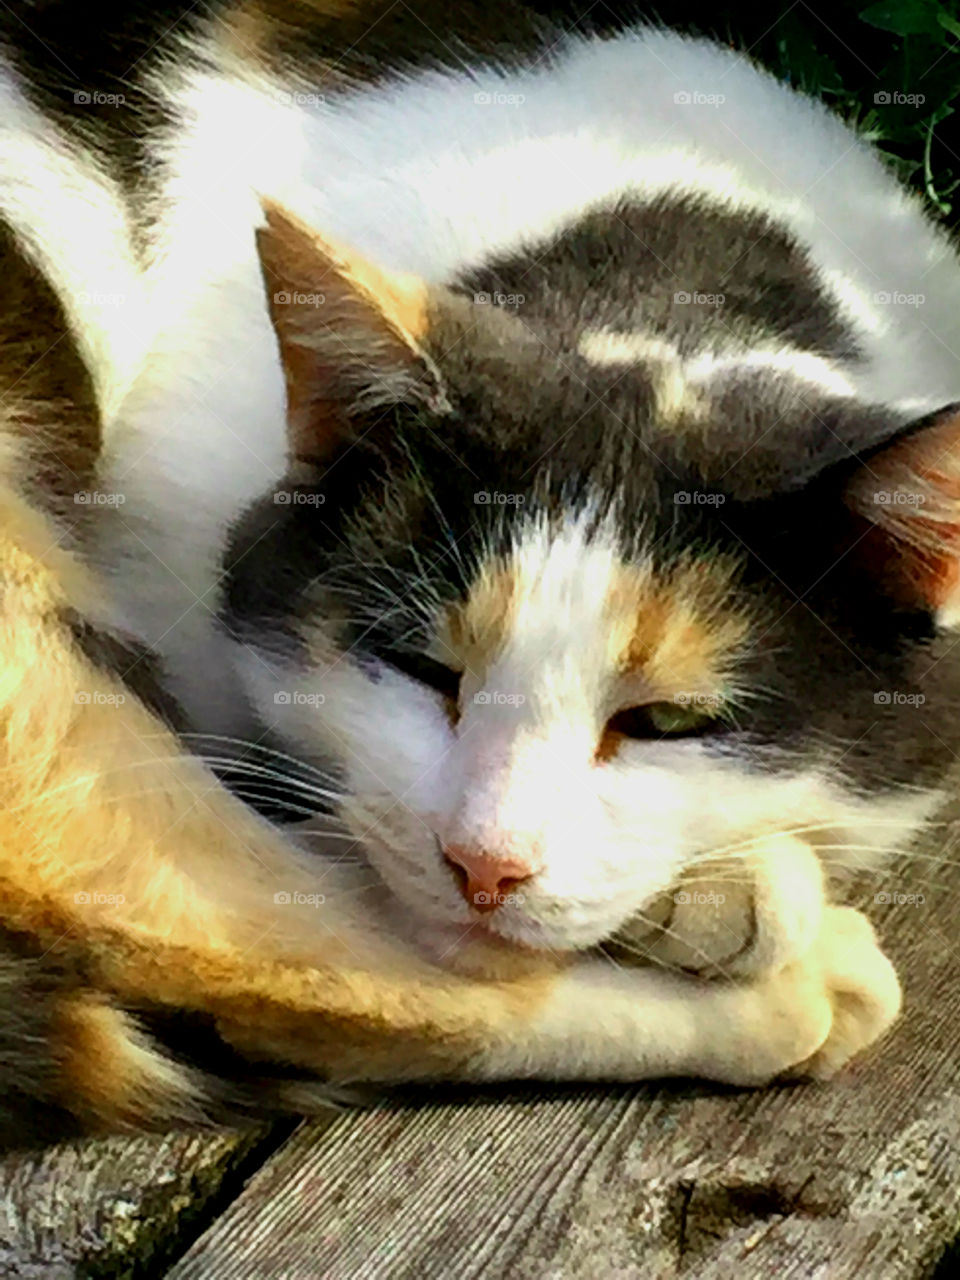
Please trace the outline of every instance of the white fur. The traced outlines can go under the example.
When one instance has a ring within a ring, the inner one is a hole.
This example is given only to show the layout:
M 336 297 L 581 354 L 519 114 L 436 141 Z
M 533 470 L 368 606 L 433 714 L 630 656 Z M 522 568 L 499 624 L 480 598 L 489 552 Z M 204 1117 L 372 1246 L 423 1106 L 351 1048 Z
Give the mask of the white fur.
M 622 559 L 613 540 L 587 541 L 585 522 L 576 520 L 554 538 L 540 520 L 524 524 L 514 552 L 519 601 L 508 642 L 483 683 L 465 673 L 462 718 L 454 732 L 437 695 L 384 666 L 376 682 L 346 659 L 310 671 L 274 673 L 251 657 L 246 676 L 264 719 L 286 738 L 344 762 L 347 819 L 385 880 L 420 919 L 440 930 L 451 923 L 475 924 L 437 847 L 437 839 L 528 862 L 537 875 L 518 889 L 523 901 L 506 903 L 487 919 L 487 927 L 515 941 L 555 948 L 584 947 L 601 941 L 670 887 L 703 854 L 727 849 L 747 855 L 767 833 L 808 828 L 810 844 L 828 844 L 827 866 L 874 866 L 882 851 L 902 846 L 934 808 L 935 797 L 863 800 L 842 787 L 830 762 L 798 772 L 764 776 L 762 767 L 712 759 L 699 740 L 626 742 L 614 761 L 596 763 L 596 746 L 608 716 L 639 695 L 611 670 L 605 600 Z
M 81 333 L 112 423 L 103 486 L 127 497 L 94 550 L 115 579 L 118 610 L 168 662 L 176 690 L 206 729 L 244 723 L 227 649 L 213 628 L 225 531 L 240 508 L 282 474 L 285 460 L 283 386 L 252 245 L 260 192 L 382 264 L 441 281 L 485 255 L 541 238 L 612 196 L 688 192 L 772 214 L 804 243 L 859 335 L 865 359 L 843 371 L 786 351 L 768 356 L 779 370 L 920 412 L 959 397 L 960 270 L 946 241 L 859 140 L 833 116 L 721 47 L 649 30 L 605 41 L 577 38 L 531 68 L 504 72 L 430 71 L 305 109 L 269 80 L 240 72 L 171 74 L 162 87 L 182 123 L 168 144 L 160 227 L 145 277 L 133 265 L 120 198 L 91 160 L 69 151 L 25 103 L 8 75 L 0 83 L 2 205 L 45 263 Z M 841 840 L 893 845 L 911 831 L 930 803 L 867 805 L 842 793 L 825 770 L 800 777 L 763 779 L 709 759 L 697 742 L 631 745 L 608 767 L 590 764 L 603 697 L 601 598 L 615 559 L 612 548 L 585 551 L 576 529 L 554 542 L 532 527 L 517 548 L 539 585 L 489 683 L 527 698 L 522 705 L 470 705 L 455 736 L 433 694 L 388 671 L 377 685 L 343 661 L 328 672 L 294 677 L 242 650 L 238 659 L 256 701 L 294 741 L 320 740 L 347 764 L 353 826 L 365 835 L 383 876 L 421 917 L 445 922 L 471 919 L 435 849 L 435 836 L 525 847 L 542 865 L 523 902 L 494 912 L 491 925 L 510 938 L 559 947 L 595 942 L 669 884 L 697 853 L 751 838 L 759 830 L 833 822 Z M 81 308 L 79 293 L 127 292 L 138 301 L 130 309 Z M 323 706 L 274 703 L 277 690 L 323 694 Z M 722 374 L 725 354 L 684 370 L 693 381 Z M 723 97 L 715 106 L 680 100 L 677 95 Z M 923 292 L 921 305 L 877 300 Z M 144 373 L 113 412 L 141 363 Z
M 762 1084 L 790 1069 L 825 1079 L 890 1026 L 900 1007 L 900 987 L 892 966 L 878 950 L 867 920 L 848 908 L 829 908 L 824 914 L 817 940 L 800 963 L 785 966 L 759 982 L 697 982 L 652 968 L 624 970 L 589 961 L 573 967 L 557 986 L 544 1007 L 525 1020 L 524 1034 L 505 1043 L 492 1041 L 473 1063 L 473 1074 L 485 1078 L 522 1077 L 636 1079 L 640 1076 L 699 1075 L 738 1084 Z
M 666 340 L 641 333 L 626 333 L 612 330 L 584 332 L 578 350 L 591 362 L 600 366 L 619 365 L 648 361 L 659 367 L 676 403 L 698 405 L 697 390 L 711 384 L 722 383 L 724 376 L 755 370 L 768 370 L 784 374 L 796 382 L 811 384 L 835 397 L 852 398 L 856 395 L 855 387 L 848 376 L 840 370 L 839 363 L 786 344 L 773 348 L 754 346 L 748 350 L 732 348 L 721 352 L 709 352 L 686 358 L 675 345 Z
M 10 223 L 58 292 L 93 378 L 101 408 L 107 423 L 140 369 L 146 335 L 141 279 L 128 234 L 127 216 L 115 186 L 94 160 L 70 142 L 27 100 L 11 70 L 0 61 L 0 215 Z

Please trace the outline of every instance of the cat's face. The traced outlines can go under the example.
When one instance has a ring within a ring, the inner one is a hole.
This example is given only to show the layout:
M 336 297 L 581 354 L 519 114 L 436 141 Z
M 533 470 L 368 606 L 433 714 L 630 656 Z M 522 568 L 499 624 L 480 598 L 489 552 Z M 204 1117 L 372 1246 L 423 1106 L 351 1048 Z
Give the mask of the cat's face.
M 275 678 L 255 659 L 265 714 L 299 754 L 338 764 L 339 813 L 387 884 L 423 925 L 485 928 L 523 944 L 558 949 L 587 946 L 610 936 L 672 886 L 694 862 L 720 852 L 745 853 L 766 832 L 813 827 L 824 843 L 855 842 L 850 861 L 869 860 L 869 845 L 888 847 L 921 812 L 913 801 L 861 796 L 829 767 L 840 766 L 842 746 L 801 737 L 791 750 L 783 698 L 813 696 L 798 683 L 756 684 L 763 658 L 749 649 L 762 635 L 722 597 L 729 566 L 693 564 L 662 578 L 636 560 L 626 563 L 612 527 L 592 529 L 586 519 L 551 528 L 544 518 L 511 513 L 512 550 L 486 563 L 460 597 L 437 609 L 435 595 L 413 570 L 368 572 L 405 604 L 378 634 L 365 634 L 362 623 L 332 644 L 325 618 L 306 622 L 304 657 Z M 388 608 L 376 587 L 363 599 L 352 590 L 350 612 L 372 620 Z M 860 687 L 854 715 L 875 711 L 871 694 Z M 420 543 L 424 572 L 442 551 L 437 545 Z M 416 620 L 417 602 L 433 623 Z
M 332 768 L 340 798 L 336 811 L 396 896 L 425 928 L 482 928 L 531 947 L 580 948 L 608 938 L 654 903 L 697 863 L 744 852 L 769 832 L 800 829 L 825 847 L 825 865 L 869 863 L 873 851 L 895 846 L 925 814 L 954 748 L 954 700 L 942 668 L 935 697 L 927 674 L 940 655 L 931 602 L 889 579 L 890 543 L 910 505 L 897 502 L 893 528 L 881 533 L 852 510 L 863 479 L 854 451 L 896 432 L 901 424 L 828 397 L 751 370 L 736 387 L 698 385 L 665 421 L 662 368 L 609 359 L 609 350 L 578 338 L 559 354 L 510 326 L 513 318 L 449 299 L 417 349 L 418 376 L 430 385 L 426 402 L 363 408 L 314 465 L 251 515 L 239 536 L 229 604 L 233 622 L 259 655 L 249 663 L 250 683 L 265 718 L 296 752 Z M 870 467 L 869 493 L 927 485 L 886 454 Z
M 249 664 L 264 715 L 297 754 L 335 767 L 339 815 L 398 898 L 426 925 L 486 928 L 515 941 L 558 949 L 587 946 L 613 935 L 701 860 L 707 877 L 718 853 L 745 854 L 767 833 L 800 827 L 829 848 L 826 865 L 870 865 L 872 850 L 894 846 L 926 811 L 926 796 L 893 785 L 928 780 L 942 761 L 935 738 L 914 731 L 919 686 L 907 660 L 888 654 L 876 678 L 852 657 L 851 634 L 818 636 L 821 624 L 812 613 L 792 618 L 790 597 L 768 584 L 744 584 L 745 563 L 713 554 L 659 566 L 625 551 L 617 519 L 559 518 L 516 504 L 510 512 L 487 516 L 471 538 L 459 518 L 450 529 L 457 549 L 418 515 L 419 537 L 409 543 L 371 545 L 378 517 L 358 543 L 311 544 L 312 600 L 295 624 L 300 640 L 288 662 L 271 654 Z M 902 702 L 876 703 L 877 680 L 897 688 Z M 326 503 L 312 511 L 335 521 Z

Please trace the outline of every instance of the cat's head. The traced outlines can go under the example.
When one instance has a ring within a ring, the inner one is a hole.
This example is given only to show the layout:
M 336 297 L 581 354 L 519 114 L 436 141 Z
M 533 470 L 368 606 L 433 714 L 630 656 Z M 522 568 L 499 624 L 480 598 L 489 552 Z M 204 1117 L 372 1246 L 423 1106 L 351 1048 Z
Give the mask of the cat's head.
M 261 713 L 293 753 L 330 767 L 341 817 L 399 900 L 425 925 L 475 925 L 533 947 L 583 948 L 611 935 L 698 861 L 783 829 L 808 831 L 830 868 L 896 845 L 926 812 L 960 741 L 953 641 L 937 623 L 955 596 L 960 516 L 959 417 L 948 409 L 921 423 L 853 396 L 836 363 L 812 348 L 767 359 L 689 352 L 689 336 L 613 330 L 594 306 L 560 308 L 544 286 L 530 306 L 500 305 L 464 282 L 443 289 L 374 268 L 272 208 L 258 241 L 287 384 L 295 465 L 287 482 L 244 517 L 231 548 L 227 621 L 252 653 L 246 671 Z

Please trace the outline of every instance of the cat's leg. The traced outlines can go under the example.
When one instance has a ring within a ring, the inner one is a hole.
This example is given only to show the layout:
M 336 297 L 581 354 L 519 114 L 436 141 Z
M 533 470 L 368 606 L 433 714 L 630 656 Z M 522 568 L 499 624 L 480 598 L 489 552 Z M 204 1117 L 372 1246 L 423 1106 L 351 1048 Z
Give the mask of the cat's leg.
M 823 937 L 807 961 L 743 983 L 714 982 L 655 969 L 619 969 L 593 959 L 489 981 L 427 969 L 413 953 L 380 940 L 374 965 L 323 964 L 330 946 L 318 938 L 315 968 L 284 965 L 255 952 L 199 951 L 103 933 L 79 950 L 84 976 L 42 996 L 47 1007 L 42 1042 L 17 1046 L 17 1124 L 2 1127 L 5 1141 L 33 1141 L 77 1133 L 194 1124 L 285 1110 L 315 1112 L 330 1092 L 355 1083 L 425 1080 L 586 1079 L 630 1081 L 670 1076 L 698 1076 L 740 1085 L 761 1085 L 783 1074 L 828 1076 L 887 1029 L 899 1007 L 899 985 L 863 917 L 848 908 L 827 909 Z M 184 1020 L 189 1033 L 170 1044 L 163 1036 L 163 1019 Z M 208 1054 L 217 1043 L 224 1072 L 211 1074 Z M 290 1066 L 314 1073 L 324 1087 L 289 1075 Z M 31 1128 L 24 1128 L 25 1101 L 43 1115 Z
M 174 1005 L 201 1007 L 214 1017 L 219 1034 L 251 1058 L 270 1058 L 310 1068 L 332 1082 L 508 1078 L 640 1080 L 681 1074 L 745 1085 L 760 1085 L 786 1072 L 827 1076 L 886 1030 L 898 1012 L 901 992 L 893 968 L 877 947 L 869 923 L 849 908 L 828 908 L 818 942 L 801 962 L 746 982 L 714 982 L 653 968 L 620 969 L 590 958 L 494 981 L 451 975 L 425 965 L 404 949 L 382 951 L 370 968 L 345 967 L 337 972 L 257 966 L 248 958 L 212 966 L 210 957 L 194 957 L 191 966 L 149 963 L 136 981 Z M 143 960 L 124 964 L 127 983 Z
M 513 1078 L 638 1080 L 667 1076 L 700 1076 L 740 1085 L 761 1085 L 783 1074 L 828 1076 L 886 1029 L 899 1007 L 897 979 L 875 946 L 866 920 L 840 907 L 827 912 L 825 946 L 812 950 L 819 962 L 786 967 L 775 975 L 745 983 L 710 982 L 657 969 L 628 970 L 585 959 L 559 970 L 492 982 L 422 970 L 410 954 L 397 950 L 390 973 L 359 969 L 292 969 L 253 955 L 193 954 L 160 946 L 145 952 L 128 938 L 96 941 L 102 989 L 88 985 L 97 967 L 88 951 L 72 976 L 52 958 L 43 964 L 17 962 L 32 1033 L 21 1043 L 7 1007 L 0 1037 L 5 1048 L 0 1103 L 0 1140 L 5 1145 L 47 1141 L 77 1134 L 206 1123 L 280 1111 L 313 1112 L 350 1084 L 437 1079 L 494 1081 Z M 172 1045 L 163 1035 L 164 1017 L 187 1028 Z M 220 1043 L 218 1074 L 210 1071 L 210 1048 Z M 291 1065 L 315 1074 L 317 1082 L 291 1075 Z
M 710 982 L 655 970 L 640 970 L 645 980 L 634 988 L 625 976 L 583 969 L 563 979 L 546 1011 L 531 1025 L 534 1033 L 561 1034 L 567 1043 L 550 1047 L 559 1057 L 574 1054 L 574 1074 L 629 1079 L 683 1074 L 739 1084 L 763 1084 L 780 1075 L 827 1078 L 886 1031 L 900 1011 L 900 987 L 893 967 L 877 946 L 871 926 L 863 915 L 849 908 L 827 907 L 818 939 L 805 958 L 768 975 L 743 982 Z M 505 1053 L 519 1074 L 541 1075 L 524 1047 L 522 1041 Z M 815 1046 L 807 1053 L 797 1053 L 803 1041 Z M 552 1073 L 566 1074 L 557 1062 Z M 493 1054 L 499 1072 L 503 1060 Z
M 741 977 L 773 971 L 803 956 L 817 941 L 826 900 L 823 867 L 814 849 L 798 837 L 784 833 L 751 842 L 746 852 L 734 858 L 712 859 L 695 864 L 675 888 L 644 913 L 644 920 L 631 927 L 629 938 L 651 961 L 708 976 Z

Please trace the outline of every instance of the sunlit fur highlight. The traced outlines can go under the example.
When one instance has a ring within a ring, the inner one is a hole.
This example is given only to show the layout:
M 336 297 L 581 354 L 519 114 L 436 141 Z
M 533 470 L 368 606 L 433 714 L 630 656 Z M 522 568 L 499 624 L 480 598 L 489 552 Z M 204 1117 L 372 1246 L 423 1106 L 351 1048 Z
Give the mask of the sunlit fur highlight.
M 749 621 L 733 602 L 736 566 L 707 557 L 690 557 L 676 568 L 660 574 L 649 562 L 625 566 L 612 584 L 609 596 L 610 647 L 612 663 L 627 676 L 641 678 L 658 699 L 685 693 L 718 694 L 732 676 L 749 634 Z
M 609 669 L 638 689 L 642 687 L 650 700 L 688 693 L 715 695 L 731 677 L 749 635 L 749 619 L 731 603 L 736 565 L 704 557 L 692 558 L 670 570 L 659 570 L 649 562 L 623 563 L 610 579 L 605 611 Z M 457 670 L 463 670 L 482 686 L 487 670 L 509 644 L 519 611 L 531 596 L 536 582 L 524 579 L 522 566 L 509 555 L 495 557 L 481 565 L 463 601 L 442 610 L 432 650 Z
M 960 410 L 947 410 L 932 426 L 893 445 L 858 471 L 846 490 L 849 504 L 875 532 L 860 551 L 867 560 L 872 554 L 903 602 L 931 604 L 940 611 L 942 621 L 948 624 L 956 622 L 960 603 Z

